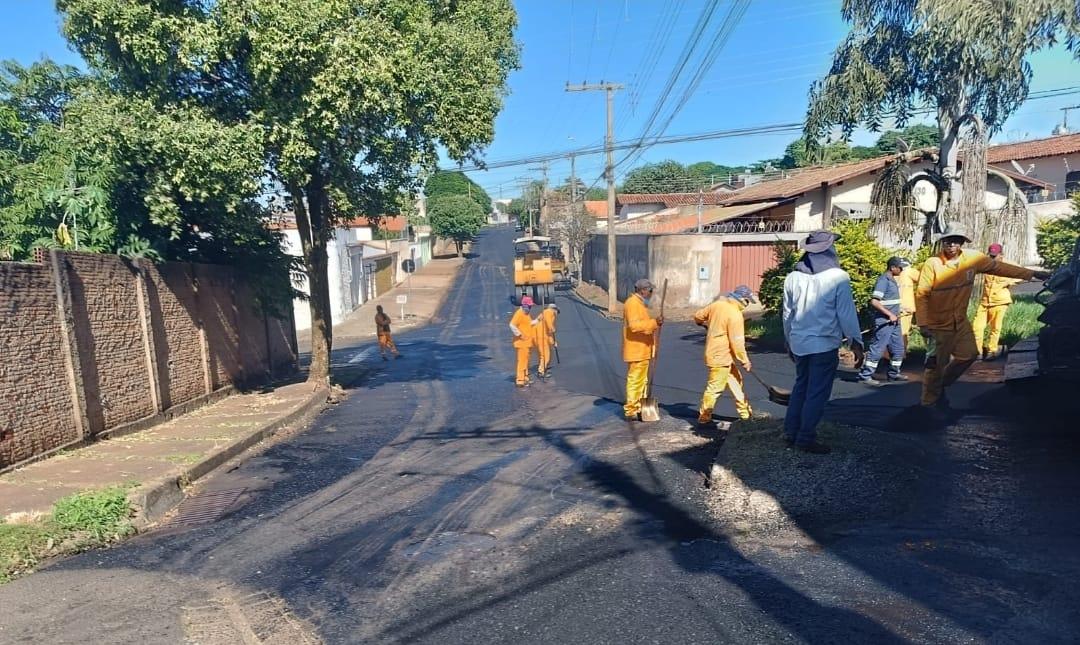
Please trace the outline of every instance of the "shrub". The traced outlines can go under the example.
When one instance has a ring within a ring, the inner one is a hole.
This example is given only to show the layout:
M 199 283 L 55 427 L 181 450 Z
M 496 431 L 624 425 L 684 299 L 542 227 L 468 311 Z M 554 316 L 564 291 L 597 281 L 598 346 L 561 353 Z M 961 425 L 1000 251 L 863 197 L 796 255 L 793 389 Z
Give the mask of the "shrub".
M 98 541 L 114 536 L 122 536 L 132 531 L 129 522 L 131 508 L 126 496 L 126 490 L 118 487 L 75 494 L 61 499 L 53 507 L 53 522 L 62 530 L 73 532 L 86 532 Z
M 877 279 L 886 269 L 886 265 L 890 254 L 888 250 L 881 246 L 871 234 L 869 220 L 844 220 L 834 225 L 833 230 L 841 234 L 843 238 L 834 245 L 842 268 L 849 274 L 856 308 L 864 322 L 868 322 L 871 316 L 869 312 L 869 302 Z
M 1043 261 L 1043 266 L 1048 269 L 1056 269 L 1068 263 L 1070 259 L 1080 232 L 1080 192 L 1072 196 L 1073 206 L 1076 213 L 1070 217 L 1063 219 L 1048 220 L 1038 225 L 1036 242 L 1037 250 Z
M 762 274 L 762 280 L 758 296 L 768 315 L 775 315 L 779 313 L 782 305 L 783 285 L 786 276 L 792 271 L 801 254 L 793 243 L 777 242 L 773 248 L 774 258 L 777 265 Z

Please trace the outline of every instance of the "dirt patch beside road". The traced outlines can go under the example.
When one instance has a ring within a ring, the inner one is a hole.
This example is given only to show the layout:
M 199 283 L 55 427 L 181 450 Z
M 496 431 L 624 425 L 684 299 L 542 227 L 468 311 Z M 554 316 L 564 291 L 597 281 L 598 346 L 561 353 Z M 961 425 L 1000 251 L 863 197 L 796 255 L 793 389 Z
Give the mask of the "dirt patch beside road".
M 907 509 L 920 474 L 919 464 L 924 461 L 924 450 L 907 436 L 825 423 L 819 429 L 819 439 L 833 448 L 833 453 L 823 456 L 806 454 L 784 446 L 781 419 L 757 419 L 747 424 L 737 424 L 722 446 L 710 473 L 709 509 L 720 523 L 735 533 L 746 537 L 757 538 L 821 528 L 839 528 L 847 525 L 896 517 Z

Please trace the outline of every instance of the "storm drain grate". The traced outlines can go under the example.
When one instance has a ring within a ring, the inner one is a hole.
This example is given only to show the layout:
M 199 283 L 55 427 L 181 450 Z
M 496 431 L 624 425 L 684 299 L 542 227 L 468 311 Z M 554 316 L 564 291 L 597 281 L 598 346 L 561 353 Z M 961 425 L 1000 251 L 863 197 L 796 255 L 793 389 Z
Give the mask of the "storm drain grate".
M 185 499 L 179 506 L 175 517 L 165 526 L 197 525 L 211 522 L 222 516 L 234 505 L 246 488 L 228 489 L 207 491 Z

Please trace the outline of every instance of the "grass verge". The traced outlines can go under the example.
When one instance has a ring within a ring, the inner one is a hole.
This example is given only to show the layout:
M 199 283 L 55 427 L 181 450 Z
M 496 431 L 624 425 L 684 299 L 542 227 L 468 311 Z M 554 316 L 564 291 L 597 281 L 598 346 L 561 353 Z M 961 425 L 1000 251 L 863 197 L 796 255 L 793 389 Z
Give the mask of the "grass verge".
M 1019 341 L 1037 334 L 1044 325 L 1037 320 L 1044 310 L 1044 306 L 1036 302 L 1033 295 L 1028 294 L 1014 295 L 1014 302 L 1008 307 L 1002 324 L 1001 345 L 1005 347 L 1010 347 Z M 919 333 L 917 329 L 913 328 L 909 338 L 909 351 L 926 352 L 926 341 Z M 973 320 L 975 312 L 975 306 L 971 305 L 968 311 L 968 318 Z
M 29 572 L 48 558 L 76 553 L 109 544 L 135 532 L 130 520 L 134 512 L 127 498 L 128 487 L 113 487 L 100 490 L 77 493 L 57 501 L 50 516 L 28 517 L 0 521 L 0 585 Z

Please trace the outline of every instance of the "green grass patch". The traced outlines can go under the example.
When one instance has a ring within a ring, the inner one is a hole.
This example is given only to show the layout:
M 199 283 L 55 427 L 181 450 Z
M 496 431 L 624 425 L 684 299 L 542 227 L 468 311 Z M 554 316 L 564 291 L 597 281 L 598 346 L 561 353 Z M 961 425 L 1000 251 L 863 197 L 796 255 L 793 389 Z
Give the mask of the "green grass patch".
M 169 455 L 164 458 L 165 460 L 178 465 L 190 465 L 199 462 L 203 457 L 203 453 L 183 453 L 179 454 Z
M 745 336 L 761 348 L 782 349 L 784 345 L 784 336 L 782 320 L 778 315 L 766 315 L 758 319 L 746 321 Z
M 105 489 L 78 493 L 57 501 L 50 516 L 30 518 L 20 522 L 0 522 L 0 584 L 31 571 L 45 559 L 107 545 L 133 533 L 135 529 L 130 522 L 133 510 L 127 499 L 127 487 L 113 487 Z
M 1011 346 L 1022 340 L 1038 333 L 1044 324 L 1037 320 L 1044 310 L 1043 306 L 1034 300 L 1034 296 L 1030 294 L 1014 295 L 1014 301 L 1006 312 L 1002 327 L 1001 344 L 1006 347 Z M 926 341 L 914 327 L 909 337 L 909 352 L 926 352 Z M 976 305 L 969 305 L 968 318 L 973 320 L 976 309 Z

